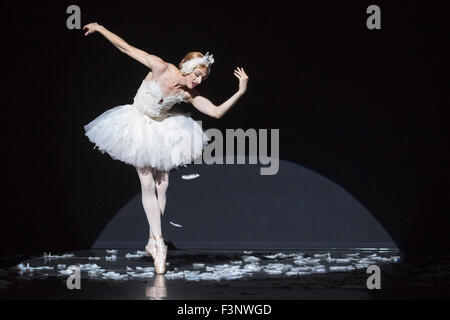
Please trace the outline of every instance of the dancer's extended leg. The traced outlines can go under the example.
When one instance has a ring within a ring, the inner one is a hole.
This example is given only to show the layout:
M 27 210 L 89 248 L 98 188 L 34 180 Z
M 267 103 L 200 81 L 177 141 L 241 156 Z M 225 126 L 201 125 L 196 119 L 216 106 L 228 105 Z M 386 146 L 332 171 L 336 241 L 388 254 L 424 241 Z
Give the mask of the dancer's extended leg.
M 153 170 L 148 167 L 146 168 L 136 168 L 138 173 L 141 185 L 142 195 L 142 201 L 149 225 L 150 229 L 150 235 L 156 236 L 157 235 L 161 235 L 161 218 L 160 207 L 157 198 L 156 191 L 156 187 L 155 180 L 153 174 Z

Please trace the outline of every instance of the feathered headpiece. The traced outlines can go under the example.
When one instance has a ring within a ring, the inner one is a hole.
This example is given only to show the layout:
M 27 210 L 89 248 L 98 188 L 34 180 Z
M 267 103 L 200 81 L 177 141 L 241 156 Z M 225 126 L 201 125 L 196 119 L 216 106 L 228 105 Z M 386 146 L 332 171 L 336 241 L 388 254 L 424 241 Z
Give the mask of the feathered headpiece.
M 214 62 L 213 54 L 209 54 L 209 52 L 207 52 L 203 57 L 199 58 L 192 59 L 183 63 L 180 71 L 186 74 L 191 73 L 198 65 L 203 64 L 207 66 L 208 67 L 210 67 Z

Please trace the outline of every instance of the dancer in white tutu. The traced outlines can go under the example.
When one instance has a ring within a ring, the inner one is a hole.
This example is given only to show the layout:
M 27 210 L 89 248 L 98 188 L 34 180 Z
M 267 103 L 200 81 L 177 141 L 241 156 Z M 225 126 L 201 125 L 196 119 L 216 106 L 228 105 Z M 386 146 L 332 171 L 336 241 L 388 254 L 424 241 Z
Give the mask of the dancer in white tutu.
M 143 205 L 150 227 L 149 241 L 145 249 L 153 258 L 157 274 L 165 273 L 167 247 L 164 243 L 161 228 L 161 216 L 164 212 L 170 171 L 193 161 L 200 156 L 210 139 L 199 124 L 186 114 L 171 108 L 177 103 L 188 102 L 201 112 L 215 118 L 220 118 L 234 105 L 245 92 L 247 88 L 248 77 L 242 68 L 236 68 L 233 73 L 239 80 L 239 90 L 219 106 L 215 106 L 210 100 L 201 95 L 195 87 L 207 78 L 214 60 L 210 53 L 189 52 L 179 64 L 179 68 L 154 55 L 136 48 L 102 26 L 95 22 L 84 25 L 85 35 L 97 32 L 101 34 L 122 52 L 151 69 L 137 91 L 133 104 L 120 105 L 106 111 L 84 127 L 86 136 L 102 153 L 107 152 L 112 158 L 134 166 L 137 171 L 141 184 Z

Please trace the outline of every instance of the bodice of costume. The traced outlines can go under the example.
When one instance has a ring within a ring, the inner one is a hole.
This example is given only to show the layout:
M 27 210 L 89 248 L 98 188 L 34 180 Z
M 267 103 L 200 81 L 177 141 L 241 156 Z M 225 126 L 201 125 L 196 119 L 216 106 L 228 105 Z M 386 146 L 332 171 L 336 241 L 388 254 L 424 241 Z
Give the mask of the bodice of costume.
M 169 96 L 164 98 L 163 93 L 158 84 L 155 80 L 147 81 L 149 80 L 143 80 L 141 85 L 138 90 L 134 98 L 133 104 L 139 111 L 148 116 L 154 119 L 158 119 L 165 118 L 169 113 L 169 111 L 174 105 L 183 101 L 183 92 Z

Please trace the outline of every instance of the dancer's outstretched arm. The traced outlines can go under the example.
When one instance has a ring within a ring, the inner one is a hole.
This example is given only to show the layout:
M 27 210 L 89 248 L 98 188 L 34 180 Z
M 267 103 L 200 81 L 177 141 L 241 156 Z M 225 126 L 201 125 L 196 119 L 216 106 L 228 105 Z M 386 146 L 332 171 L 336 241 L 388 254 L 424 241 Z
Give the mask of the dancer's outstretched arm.
M 86 36 L 97 31 L 101 34 L 122 52 L 150 68 L 154 73 L 159 74 L 163 72 L 168 66 L 168 64 L 158 57 L 154 55 L 148 53 L 133 46 L 129 44 L 124 40 L 122 38 L 106 29 L 105 27 L 95 22 L 94 23 L 90 23 L 84 26 L 82 30 L 87 30 L 84 36 Z
M 201 112 L 210 116 L 218 119 L 222 117 L 242 96 L 246 91 L 247 87 L 247 83 L 249 78 L 246 74 L 243 69 L 238 67 L 238 68 L 234 70 L 234 74 L 239 80 L 239 90 L 232 96 L 224 102 L 219 106 L 214 105 L 210 100 L 203 96 L 202 97 L 196 88 L 192 89 L 190 93 L 190 97 L 187 99 L 195 108 Z

